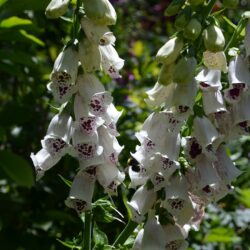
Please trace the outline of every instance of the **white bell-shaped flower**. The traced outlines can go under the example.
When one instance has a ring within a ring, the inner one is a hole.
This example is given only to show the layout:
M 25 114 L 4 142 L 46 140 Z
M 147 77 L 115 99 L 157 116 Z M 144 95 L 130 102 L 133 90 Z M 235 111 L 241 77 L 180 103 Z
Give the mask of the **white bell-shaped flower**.
M 122 183 L 125 177 L 124 173 L 120 172 L 118 168 L 113 164 L 105 162 L 97 166 L 97 179 L 100 184 L 101 185 L 102 185 L 106 193 L 117 195 L 117 186 L 121 183 Z
M 92 42 L 88 39 L 83 39 L 83 40 L 79 42 L 79 59 L 83 68 L 85 72 L 93 72 L 101 69 L 101 54 L 99 49 L 99 45 L 96 44 Z
M 185 84 L 176 84 L 175 87 L 173 95 L 173 98 L 170 104 L 169 100 L 170 102 L 170 99 L 166 100 L 165 105 L 166 108 L 171 108 L 173 107 L 175 111 L 181 114 L 185 114 L 188 115 L 192 113 L 193 106 L 195 102 L 195 98 L 197 91 L 197 85 L 195 80 L 192 81 L 192 82 Z
M 106 126 L 102 126 L 98 128 L 99 142 L 99 143 L 103 148 L 103 154 L 105 161 L 109 162 L 116 165 L 118 162 L 118 157 L 123 148 L 124 147 L 120 146 L 115 136 L 111 135 L 108 130 Z
M 48 18 L 58 18 L 66 13 L 68 9 L 68 7 L 70 0 L 51 0 L 48 6 L 46 7 L 45 14 Z
M 185 155 L 188 161 L 191 161 L 189 162 L 194 163 L 199 160 L 202 154 L 202 147 L 199 143 L 195 137 L 194 137 L 189 136 L 182 139 L 182 147 L 183 145 Z
M 198 189 L 203 189 L 207 186 L 220 182 L 221 180 L 213 163 L 203 155 L 200 159 L 200 160 L 196 162 L 195 171 L 195 173 L 197 180 L 196 184 Z
M 97 24 L 88 18 L 87 17 L 83 17 L 81 20 L 81 26 L 84 31 L 86 35 L 89 40 L 90 41 L 96 45 L 100 45 L 102 46 L 112 44 L 114 44 L 116 39 L 112 32 L 110 32 L 109 28 L 105 25 Z
M 82 99 L 80 100 L 82 101 L 85 108 L 84 109 L 81 107 L 81 103 L 76 103 L 75 106 L 75 114 L 81 109 L 88 113 L 89 114 L 95 116 L 100 116 L 100 117 L 105 115 L 108 107 L 111 103 L 113 100 L 109 92 L 106 92 L 103 86 L 97 78 L 92 74 L 85 74 L 83 75 L 79 75 L 77 79 L 78 89 L 79 87 L 79 93 Z
M 133 167 L 129 167 L 129 173 L 130 181 L 129 188 L 136 188 L 138 186 L 142 185 L 146 183 L 149 177 L 147 170 L 142 166 L 138 166 L 138 168 L 136 172 L 135 170 L 134 172 Z
M 184 177 L 176 176 L 175 176 L 170 179 L 170 183 L 165 189 L 165 201 L 163 201 L 163 207 L 167 209 L 169 213 L 173 215 L 176 221 L 179 225 L 183 225 L 187 223 L 193 216 L 194 214 L 194 210 L 192 202 L 189 196 L 188 191 L 187 183 Z
M 234 164 L 227 154 L 224 147 L 221 145 L 217 150 L 216 154 L 217 158 L 217 161 L 214 162 L 217 172 L 219 175 L 222 181 L 226 183 L 227 184 L 229 184 L 235 179 L 242 173 L 238 168 L 236 168 Z
M 135 240 L 133 245 L 132 250 L 142 250 L 142 241 L 144 233 L 144 229 L 142 228 L 138 233 Z
M 95 171 L 89 172 L 84 171 L 80 171 L 75 177 L 72 184 L 69 195 L 65 203 L 67 206 L 74 209 L 80 214 L 85 211 L 91 209 L 91 203 L 93 195 L 95 184 Z
M 54 65 L 53 70 L 51 74 L 51 81 L 53 82 L 75 84 L 76 78 L 77 78 L 78 66 L 78 55 L 77 51 L 75 47 L 71 46 L 72 47 L 68 47 L 62 51 L 60 53 L 56 59 Z
M 116 22 L 117 17 L 116 12 L 109 0 L 85 0 L 83 1 L 84 5 L 84 10 L 87 16 L 88 17 L 96 23 L 101 24 L 110 25 L 114 25 Z
M 31 158 L 35 167 L 38 179 L 43 175 L 45 171 L 46 171 L 58 163 L 62 156 L 63 156 L 67 153 L 70 153 L 70 147 L 69 142 L 71 137 L 72 123 L 72 119 L 70 115 L 64 114 L 56 114 L 52 119 L 48 127 L 47 134 L 41 142 L 42 148 L 37 154 L 31 153 Z
M 168 180 L 160 173 L 153 173 L 150 177 L 150 179 L 154 186 L 154 191 L 156 192 L 163 188 L 164 187 L 165 187 L 168 182 Z
M 203 106 L 205 114 L 208 115 L 212 113 L 223 112 L 224 112 L 227 110 L 225 104 L 222 93 L 221 92 L 219 89 L 215 90 L 203 91 L 202 94 Z
M 246 63 L 242 55 L 237 55 L 235 58 L 230 61 L 229 66 L 228 74 L 229 84 L 241 84 L 250 85 L 250 73 Z
M 219 89 L 220 90 L 222 89 L 221 80 L 221 70 L 207 69 L 209 68 L 204 67 L 195 78 L 199 83 L 202 90 L 215 90 Z
M 158 250 L 165 250 L 165 233 L 162 226 L 161 225 L 155 215 L 155 211 L 153 210 L 149 210 L 148 214 L 148 218 L 146 223 L 145 224 L 144 228 L 144 232 L 141 245 L 141 249 L 146 250 L 153 250 L 151 249 Z
M 121 78 L 121 74 L 120 76 L 119 71 L 120 70 L 123 68 L 124 64 L 124 60 L 120 58 L 116 50 L 111 43 L 108 45 L 98 47 L 100 48 L 101 56 L 101 64 L 102 68 L 106 74 L 108 74 L 111 78 L 118 79 L 116 78 Z
M 156 83 L 153 88 L 147 91 L 148 99 L 145 99 L 145 102 L 150 105 L 155 106 L 159 106 L 163 104 L 166 100 L 167 99 L 172 99 L 173 91 L 174 93 L 175 84 L 170 84 L 166 86 L 162 85 L 157 82 Z
M 203 62 L 206 67 L 210 70 L 220 70 L 226 73 L 228 69 L 227 68 L 227 63 L 225 54 L 223 51 L 217 52 L 206 51 L 204 52 L 203 53 Z
M 169 224 L 164 226 L 163 227 L 163 228 L 165 232 L 165 240 L 166 238 L 165 250 L 186 250 L 188 247 L 188 243 L 185 239 L 187 238 L 187 234 L 183 228 L 176 224 L 172 225 L 173 224 Z
M 136 221 L 134 222 L 141 223 L 144 219 L 144 215 L 151 209 L 153 205 L 156 200 L 156 194 L 153 189 L 149 189 L 145 186 L 140 186 L 142 187 L 138 188 L 132 197 L 130 202 L 127 203 L 132 213 L 132 216 L 131 220 Z
M 202 118 L 198 117 L 195 117 L 193 125 L 194 132 L 193 130 L 193 136 L 197 139 L 198 143 L 202 146 L 203 152 L 208 157 L 212 159 L 214 159 L 214 153 L 221 142 L 222 142 L 223 136 L 219 134 L 215 127 L 214 126 L 209 119 L 204 116 Z
M 151 173 L 155 173 L 159 172 L 163 175 L 166 180 L 168 180 L 175 171 L 180 168 L 180 166 L 178 162 L 170 159 L 167 155 L 162 154 L 158 152 L 154 154 L 153 154 L 149 160 L 147 161 L 149 166 L 148 166 L 147 170 Z
M 248 125 L 250 120 L 250 111 L 249 107 L 250 103 L 250 93 L 247 93 L 247 92 L 243 94 L 239 102 L 234 104 L 233 107 L 232 114 L 233 112 L 233 123 L 236 124 L 234 125 L 239 124 L 246 122 L 246 125 Z M 243 125 L 245 124 L 241 124 Z

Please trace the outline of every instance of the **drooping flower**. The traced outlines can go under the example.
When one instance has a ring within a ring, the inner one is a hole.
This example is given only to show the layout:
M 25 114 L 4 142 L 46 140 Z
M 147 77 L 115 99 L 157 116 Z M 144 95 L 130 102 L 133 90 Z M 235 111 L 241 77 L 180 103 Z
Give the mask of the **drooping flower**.
M 92 168 L 85 171 L 80 170 L 76 176 L 74 178 L 70 191 L 69 195 L 65 202 L 66 205 L 71 208 L 75 209 L 78 214 L 80 214 L 85 211 L 91 209 L 91 204 L 94 191 L 96 176 L 95 169 L 93 172 L 93 168 Z
M 45 171 L 49 169 L 59 162 L 63 155 L 70 152 L 70 146 L 69 144 L 71 136 L 72 123 L 72 119 L 69 115 L 63 114 L 58 114 L 54 116 L 49 125 L 46 136 L 44 138 L 41 142 L 42 148 L 37 154 L 31 153 L 31 158 L 35 167 L 37 178 L 38 179 L 42 177 Z
M 51 81 L 47 86 L 48 88 L 52 93 L 56 101 L 60 103 L 63 103 L 69 100 L 70 98 L 77 90 L 75 83 L 76 81 L 78 69 L 78 56 L 77 52 L 74 47 L 69 47 L 65 49 L 58 55 L 58 56 L 55 61 L 53 70 L 51 74 Z
M 114 45 L 116 38 L 106 25 L 102 24 L 97 24 L 95 23 L 90 19 L 86 17 L 83 17 L 81 20 L 81 26 L 85 33 L 87 37 L 90 42 L 95 44 L 96 45 L 100 45 L 102 46 L 111 44 Z
M 127 203 L 132 213 L 132 220 L 138 223 L 140 223 L 144 220 L 144 216 L 152 207 L 156 199 L 156 194 L 153 189 L 149 189 L 144 185 L 140 187 L 136 190 L 136 191 L 132 197 L 130 202 Z
M 170 179 L 170 183 L 165 188 L 165 199 L 162 204 L 163 207 L 167 209 L 169 213 L 173 215 L 176 221 L 179 225 L 183 225 L 187 223 L 193 216 L 194 214 L 194 210 L 192 202 L 189 196 L 188 191 L 187 184 L 185 178 L 180 176 L 175 176 Z
M 84 9 L 86 13 L 87 17 L 94 21 L 95 23 L 109 25 L 114 25 L 116 22 L 117 17 L 116 14 L 115 10 L 109 0 L 84 0 Z
M 165 230 L 166 237 L 165 250 L 184 250 L 188 248 L 188 243 L 185 239 L 187 238 L 187 232 L 183 228 L 176 224 L 172 225 L 173 224 L 170 224 L 163 226 L 164 232 Z
M 205 66 L 209 69 L 214 70 L 220 70 L 226 73 L 228 69 L 227 68 L 227 64 L 226 57 L 223 51 L 216 52 L 206 51 L 204 52 L 203 53 L 203 62 Z
M 58 18 L 63 15 L 65 14 L 68 9 L 68 7 L 70 0 L 51 0 L 45 11 L 45 15 L 49 18 Z
M 165 233 L 163 229 L 156 216 L 155 215 L 155 211 L 153 210 L 149 210 L 148 215 L 147 221 L 145 224 L 144 228 L 144 232 L 141 244 L 141 249 L 146 250 L 153 250 L 151 249 L 158 250 L 164 250 L 165 248 Z

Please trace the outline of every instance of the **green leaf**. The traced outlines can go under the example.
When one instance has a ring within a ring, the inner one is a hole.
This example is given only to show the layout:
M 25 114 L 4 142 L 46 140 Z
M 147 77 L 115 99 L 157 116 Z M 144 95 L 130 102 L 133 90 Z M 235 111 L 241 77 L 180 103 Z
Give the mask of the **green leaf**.
M 62 245 L 71 249 L 83 249 L 79 246 L 75 245 L 76 244 L 70 241 L 65 242 L 59 239 L 56 240 L 62 244 Z
M 250 189 L 237 189 L 237 199 L 243 204 L 247 207 L 250 208 Z
M 62 175 L 58 174 L 58 175 L 63 182 L 69 187 L 73 186 L 72 185 L 72 181 L 70 181 L 63 177 Z
M 235 243 L 241 241 L 241 238 L 236 235 L 233 229 L 229 228 L 217 227 L 219 228 L 216 228 L 212 229 L 208 235 L 206 235 L 205 240 L 205 242 L 213 242 L 230 243 Z
M 20 156 L 8 151 L 0 151 L 0 166 L 8 176 L 20 186 L 24 186 L 29 188 L 33 185 L 34 181 L 33 169 L 32 168 L 27 161 Z
M 0 0 L 0 6 L 4 4 L 7 0 Z
M 24 11 L 25 10 L 40 10 L 44 11 L 47 5 L 49 4 L 50 0 L 41 0 L 37 1 L 31 0 L 24 0 L 20 1 L 14 0 L 8 0 L 2 5 L 1 6 L 0 11 L 4 10 L 4 11 L 13 13 L 19 13 Z
M 10 28 L 22 25 L 22 26 L 25 25 L 31 25 L 32 23 L 32 21 L 28 19 L 26 19 L 20 18 L 16 16 L 11 16 L 13 17 L 10 17 L 1 21 L 0 24 L 0 28 Z
M 95 245 L 102 245 L 102 246 L 106 244 L 108 244 L 108 239 L 106 234 L 98 228 L 97 224 L 95 222 L 93 232 L 93 240 L 94 238 Z
M 18 31 L 20 32 L 20 34 L 24 36 L 26 38 L 43 47 L 45 46 L 44 42 L 42 41 L 38 38 L 31 34 L 27 33 L 28 32 L 22 29 Z
M 225 16 L 223 14 L 222 17 L 233 29 L 236 29 L 238 27 L 233 23 L 232 22 L 232 21 Z

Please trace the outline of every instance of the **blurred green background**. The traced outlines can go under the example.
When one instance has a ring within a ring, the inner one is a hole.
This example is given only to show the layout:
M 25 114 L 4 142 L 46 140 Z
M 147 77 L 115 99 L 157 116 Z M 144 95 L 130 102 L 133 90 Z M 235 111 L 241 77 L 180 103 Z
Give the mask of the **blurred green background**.
M 0 0 L 0 186 L 0 249 L 7 250 L 54 250 L 70 248 L 77 249 L 83 224 L 76 213 L 66 207 L 64 203 L 70 188 L 64 183 L 63 177 L 71 181 L 77 170 L 77 162 L 69 156 L 65 157 L 39 181 L 35 183 L 33 166 L 29 156 L 31 152 L 37 152 L 40 148 L 40 141 L 46 133 L 47 126 L 55 110 L 52 98 L 46 88 L 53 65 L 53 62 L 65 43 L 70 40 L 71 23 L 62 19 L 52 20 L 46 19 L 44 11 L 50 0 L 24 0 L 20 1 L 12 0 Z M 103 82 L 108 90 L 112 91 L 117 108 L 124 112 L 117 126 L 120 133 L 119 142 L 126 147 L 120 157 L 120 168 L 126 171 L 129 152 L 134 152 L 137 143 L 134 132 L 139 130 L 142 123 L 151 111 L 144 102 L 145 91 L 151 88 L 156 81 L 159 71 L 159 67 L 153 60 L 155 54 L 169 36 L 175 32 L 173 25 L 174 19 L 164 17 L 163 12 L 170 1 L 150 0 L 112 0 L 118 15 L 117 25 L 111 28 L 117 38 L 116 47 L 120 55 L 125 61 L 125 66 L 121 73 L 123 78 L 115 81 L 106 76 L 102 76 Z M 216 206 L 212 205 L 207 208 L 206 218 L 202 224 L 199 232 L 191 232 L 189 237 L 190 249 L 200 249 L 205 250 L 212 249 L 250 249 L 250 137 L 245 137 L 233 142 L 227 146 L 232 158 L 244 173 L 235 183 L 235 193 L 226 197 Z M 102 205 L 96 205 L 95 217 L 96 221 L 95 230 L 96 235 L 101 235 L 103 242 L 108 239 L 112 242 L 117 234 L 122 230 L 124 224 L 113 218 L 118 214 Z M 248 10 L 250 5 L 246 0 L 242 0 L 238 9 L 223 12 L 235 25 L 242 10 Z M 122 201 L 121 189 L 125 190 L 123 185 L 119 191 L 119 196 L 111 200 L 124 215 L 123 221 L 127 220 L 126 209 Z M 103 197 L 102 190 L 98 186 L 95 199 Z M 226 36 L 230 36 L 230 27 L 225 25 L 224 29 Z M 220 9 L 221 5 L 218 1 L 215 11 Z M 129 244 L 123 249 L 129 249 Z

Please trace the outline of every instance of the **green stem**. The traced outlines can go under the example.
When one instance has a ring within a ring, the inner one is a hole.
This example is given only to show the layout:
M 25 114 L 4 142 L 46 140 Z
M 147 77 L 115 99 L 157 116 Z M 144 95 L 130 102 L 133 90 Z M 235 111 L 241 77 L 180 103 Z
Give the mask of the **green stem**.
M 234 45 L 238 37 L 238 36 L 242 31 L 246 25 L 246 24 L 248 20 L 249 19 L 247 19 L 243 16 L 242 16 L 239 22 L 237 27 L 234 32 L 231 38 L 227 44 L 225 48 L 225 52 L 229 50 L 228 49 Z
M 212 11 L 213 7 L 216 2 L 216 0 L 210 0 L 210 1 L 205 8 L 204 12 L 203 13 L 204 20 L 209 16 Z
M 124 229 L 120 234 L 113 244 L 114 247 L 118 246 L 120 244 L 124 244 L 125 242 L 128 238 L 133 232 L 135 228 L 136 228 L 138 224 L 135 222 L 131 220 L 130 220 Z
M 83 248 L 81 249 L 86 250 L 91 250 L 91 240 L 92 224 L 92 212 L 90 211 L 86 211 L 85 214 L 85 218 L 83 234 Z

